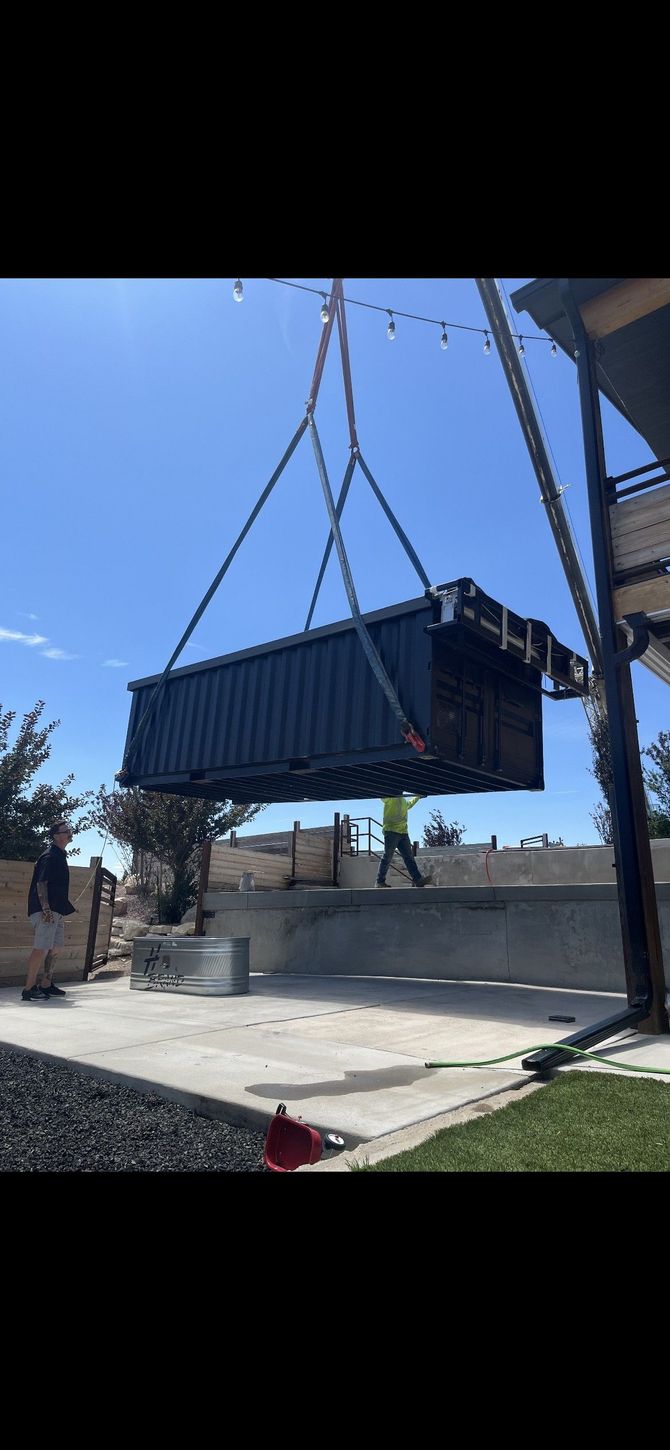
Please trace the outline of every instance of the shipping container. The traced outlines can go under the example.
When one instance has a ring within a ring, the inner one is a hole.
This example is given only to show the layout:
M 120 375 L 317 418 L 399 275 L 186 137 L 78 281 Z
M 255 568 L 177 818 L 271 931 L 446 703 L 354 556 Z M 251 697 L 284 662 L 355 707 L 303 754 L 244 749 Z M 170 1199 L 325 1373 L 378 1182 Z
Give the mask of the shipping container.
M 542 622 L 523 619 L 489 597 L 467 578 L 427 591 L 425 596 L 365 615 L 365 624 L 409 719 L 427 746 L 422 755 L 402 739 L 400 725 L 368 662 L 352 619 L 171 671 L 144 732 L 127 759 L 124 784 L 204 798 L 249 802 L 369 799 L 408 791 L 429 796 L 520 789 L 543 790 L 542 675 L 551 676 L 556 697 L 587 691 L 587 662 L 559 643 Z M 161 676 L 155 676 L 129 684 L 133 696 L 127 742 L 127 750 Z

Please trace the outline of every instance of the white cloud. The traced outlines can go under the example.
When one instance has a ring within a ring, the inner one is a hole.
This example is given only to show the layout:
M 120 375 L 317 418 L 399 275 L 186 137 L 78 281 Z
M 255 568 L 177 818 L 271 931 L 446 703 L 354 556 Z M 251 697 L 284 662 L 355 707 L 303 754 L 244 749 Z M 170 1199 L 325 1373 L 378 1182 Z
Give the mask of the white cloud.
M 36 614 L 29 612 L 17 611 L 21 617 L 24 617 L 29 619 L 35 621 L 39 618 Z
M 47 637 L 36 634 L 28 635 L 18 631 L 8 630 L 0 627 L 0 641 L 17 642 L 32 647 L 47 643 Z
M 30 647 L 48 645 L 48 637 L 37 634 L 29 635 L 19 631 L 11 630 L 0 627 L 0 642 L 17 643 Z M 57 660 L 72 660 L 80 657 L 58 647 L 51 647 L 40 650 L 40 654 L 47 658 Z
M 129 662 L 119 659 L 114 658 L 103 661 L 103 667 L 119 668 L 128 666 Z

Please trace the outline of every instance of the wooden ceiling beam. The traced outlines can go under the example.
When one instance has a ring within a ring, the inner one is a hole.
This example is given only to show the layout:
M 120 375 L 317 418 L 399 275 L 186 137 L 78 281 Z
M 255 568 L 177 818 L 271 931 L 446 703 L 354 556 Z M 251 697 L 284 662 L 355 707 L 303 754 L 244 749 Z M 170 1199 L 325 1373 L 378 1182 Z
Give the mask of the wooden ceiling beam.
M 614 288 L 583 304 L 580 309 L 589 339 L 602 338 L 663 307 L 670 304 L 670 278 L 636 278 L 628 279 Z

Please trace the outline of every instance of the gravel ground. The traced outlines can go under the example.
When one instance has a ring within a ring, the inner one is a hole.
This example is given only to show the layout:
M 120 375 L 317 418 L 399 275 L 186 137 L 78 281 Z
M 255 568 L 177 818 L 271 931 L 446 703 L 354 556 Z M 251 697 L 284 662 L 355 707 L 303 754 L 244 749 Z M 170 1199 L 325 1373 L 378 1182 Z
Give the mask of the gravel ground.
M 153 1094 L 143 1094 L 131 1088 L 91 1077 L 63 1064 L 44 1061 L 28 1054 L 0 1047 L 0 1172 L 173 1172 L 268 1172 L 263 1163 L 265 1132 L 237 1127 L 203 1117 L 184 1107 Z

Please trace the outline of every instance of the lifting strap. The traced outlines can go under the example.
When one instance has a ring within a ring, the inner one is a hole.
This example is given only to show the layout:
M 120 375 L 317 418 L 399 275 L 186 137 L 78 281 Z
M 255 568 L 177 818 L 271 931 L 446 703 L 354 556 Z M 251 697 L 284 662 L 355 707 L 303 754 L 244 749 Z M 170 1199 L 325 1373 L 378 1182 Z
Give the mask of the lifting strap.
M 115 777 L 122 783 L 150 718 L 153 714 L 170 672 L 226 573 L 238 550 L 296 448 L 307 427 L 308 419 L 304 418 L 299 425 L 277 468 L 259 498 L 230 552 L 197 609 L 158 682 L 124 755 L 122 767 Z
M 430 588 L 430 580 L 415 551 L 362 456 L 357 434 L 354 411 L 353 391 L 342 283 L 342 279 L 335 279 L 329 312 L 329 324 L 333 315 L 333 298 L 337 315 L 342 370 L 349 428 L 352 461 L 346 471 L 336 509 L 337 519 L 340 519 L 356 462 L 357 461 L 425 588 Z M 333 534 L 331 529 L 326 544 L 316 584 L 305 623 L 305 631 L 309 630 L 314 611 L 333 544 Z M 317 358 L 316 379 L 318 372 L 317 393 L 323 368 L 323 358 L 319 369 Z M 308 403 L 308 413 L 314 412 Z M 313 379 L 312 388 L 314 393 L 315 383 Z
M 425 751 L 425 743 L 406 716 L 393 685 L 362 619 L 349 564 L 339 526 L 339 521 L 357 460 L 361 466 L 374 492 L 425 586 L 430 588 L 430 582 L 405 534 L 360 454 L 356 430 L 343 294 L 342 279 L 335 279 L 330 301 L 329 316 L 321 334 L 306 412 L 278 466 L 259 498 L 230 552 L 202 600 L 155 687 L 143 714 L 126 749 L 121 769 L 114 778 L 123 784 L 140 742 L 163 694 L 167 678 L 231 564 L 240 546 L 268 498 L 308 426 L 310 430 L 331 527 L 306 625 L 308 630 L 334 539 L 355 627 L 369 663 L 400 725 L 402 737 L 420 753 Z M 328 347 L 337 315 L 351 452 L 336 509 L 333 499 L 313 414 L 318 398 Z
M 371 668 L 401 726 L 401 734 L 420 754 L 425 750 L 425 743 L 407 718 L 397 694 L 365 625 L 362 618 L 335 507 L 314 417 L 309 414 L 309 427 L 320 477 L 345 587 L 355 627 Z

